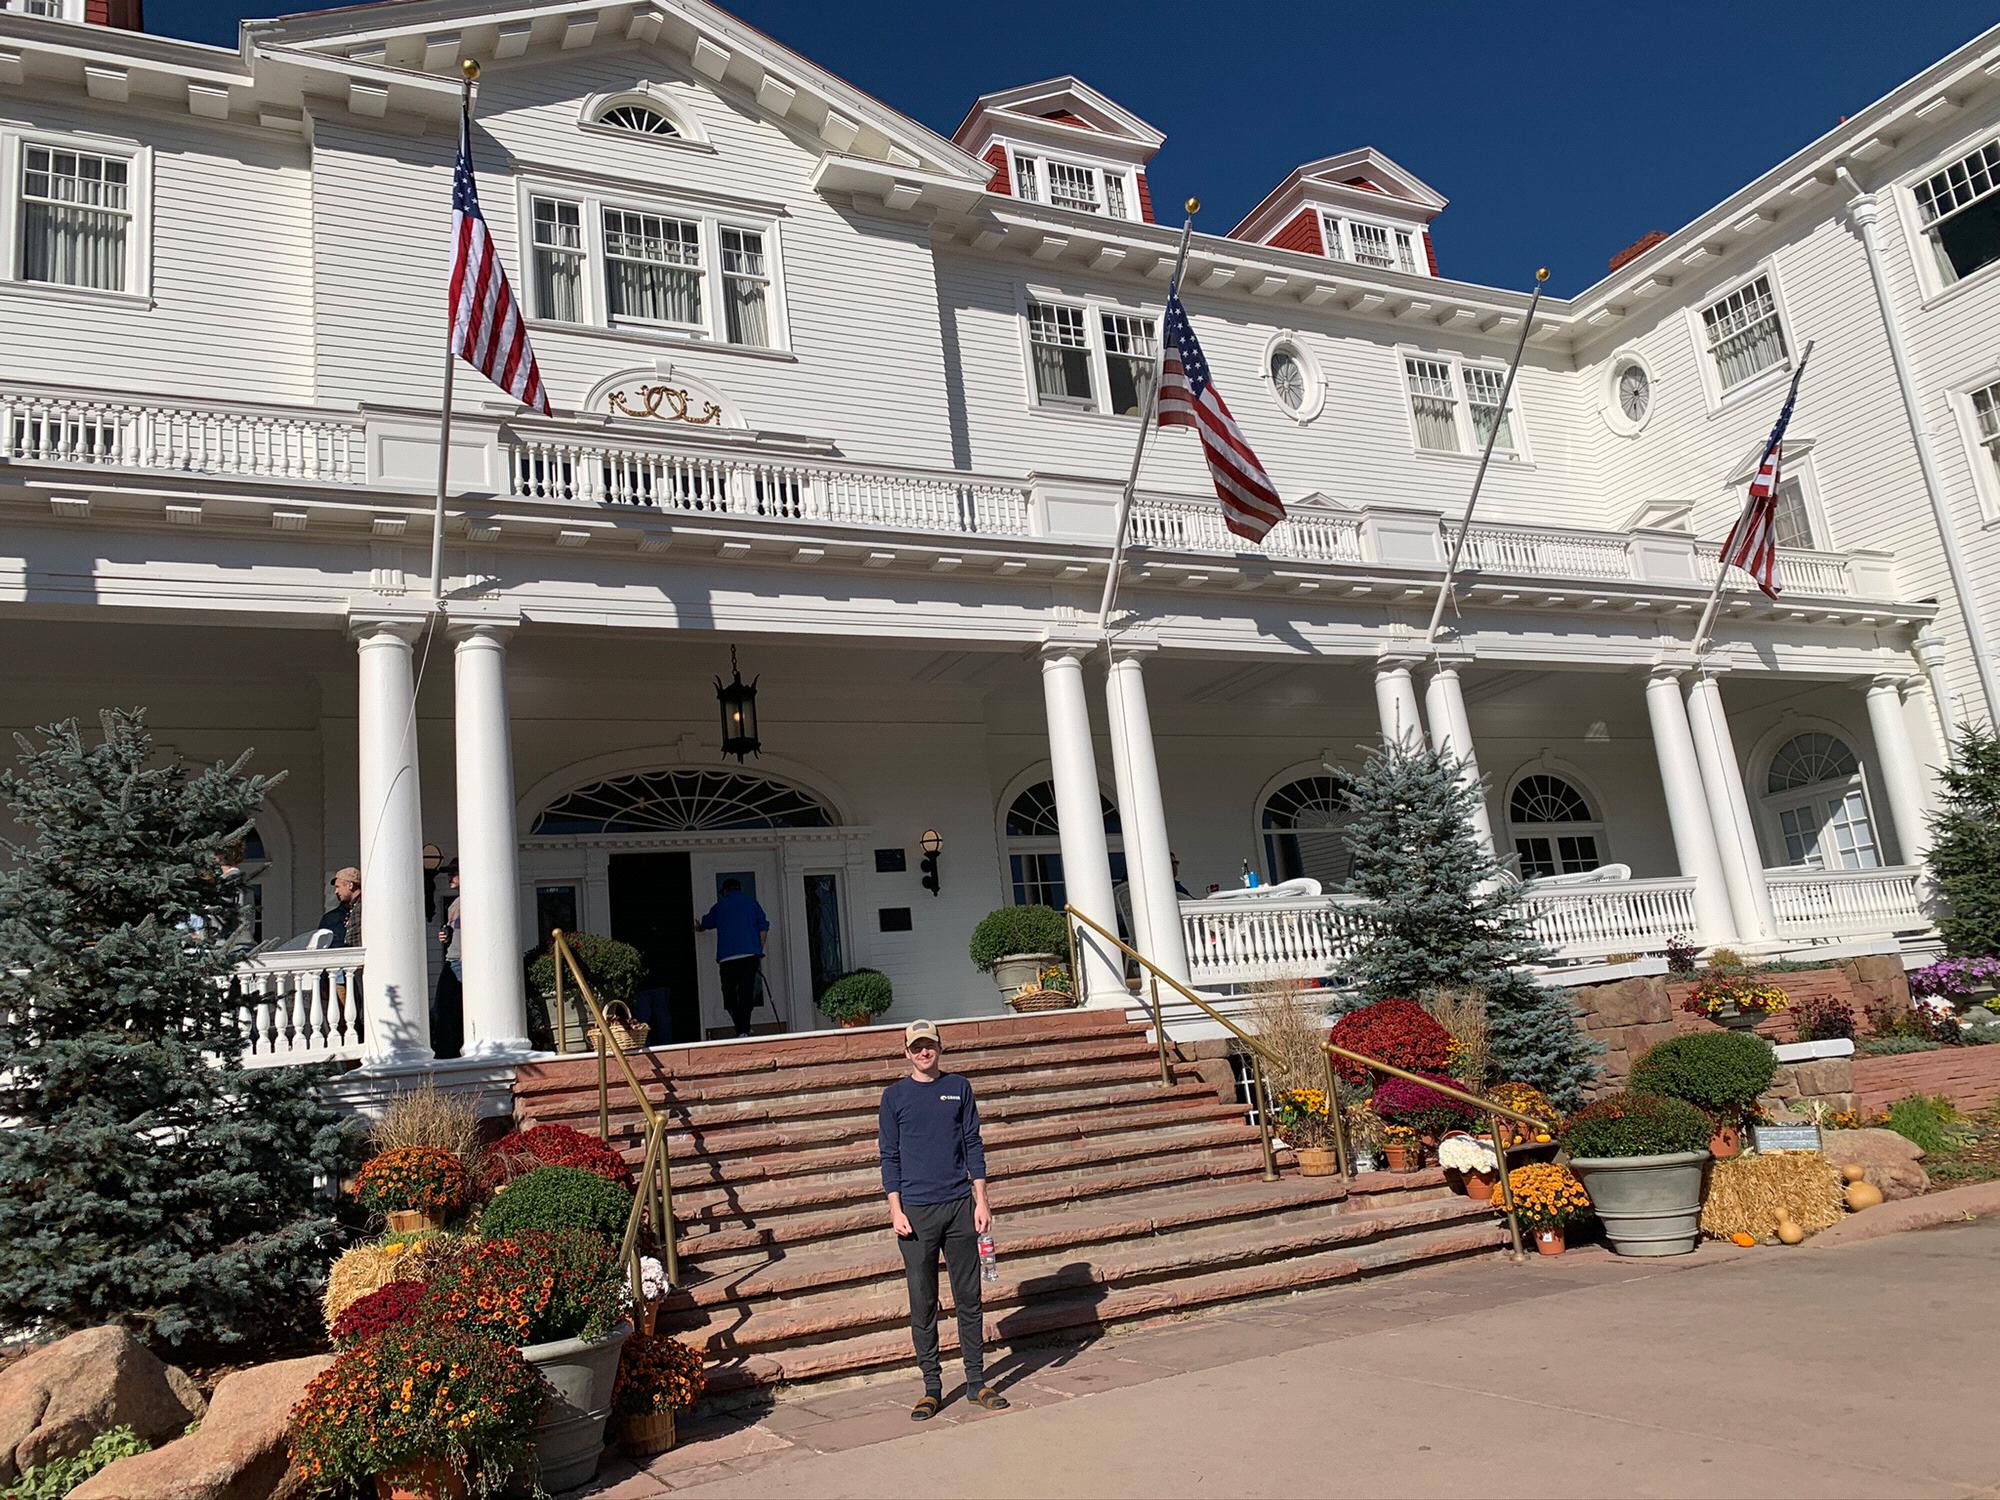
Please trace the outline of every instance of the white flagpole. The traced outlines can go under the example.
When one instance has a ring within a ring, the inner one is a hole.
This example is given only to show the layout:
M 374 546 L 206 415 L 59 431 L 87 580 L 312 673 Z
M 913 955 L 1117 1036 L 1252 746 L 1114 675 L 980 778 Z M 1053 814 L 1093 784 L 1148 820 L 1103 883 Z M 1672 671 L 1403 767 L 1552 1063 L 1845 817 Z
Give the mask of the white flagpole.
M 1536 271 L 1536 285 L 1525 315 L 1514 355 L 1503 384 L 1498 416 L 1489 430 L 1462 521 L 1453 545 L 1422 649 L 1428 651 L 1433 647 L 1447 600 L 1452 596 L 1454 579 L 1500 427 L 1507 417 L 1509 399 L 1549 272 L 1544 266 Z
M 445 364 L 439 438 L 439 456 L 430 554 L 430 603 L 434 610 L 440 605 L 442 596 L 442 553 L 454 386 L 457 357 L 452 345 L 457 309 L 448 295 Z M 481 71 L 478 62 L 469 58 L 460 62 L 463 76 L 461 150 L 469 144 L 469 126 L 473 87 Z
M 1141 422 L 1127 479 L 1122 490 L 1116 520 L 1113 551 L 1101 599 L 1098 632 L 1109 638 L 1109 619 L 1120 579 L 1127 526 L 1146 441 L 1156 418 L 1158 396 L 1164 368 L 1165 322 L 1164 312 L 1156 331 L 1156 354 L 1152 380 L 1141 414 Z M 1199 210 L 1199 200 L 1190 196 L 1185 205 L 1187 215 L 1180 238 L 1173 270 L 1169 280 L 1170 296 L 1176 291 L 1185 265 L 1190 243 L 1193 217 Z
M 1712 645 L 1709 637 L 1729 571 L 1729 565 L 1718 552 L 1717 576 L 1694 637 L 1693 648 L 1697 661 L 1706 654 Z M 1794 375 L 1792 391 L 1788 392 L 1788 403 L 1792 400 L 1816 340 L 1809 340 L 1802 352 Z M 1741 525 L 1752 503 L 1746 490 L 1745 500 L 1740 507 L 1736 523 L 1725 537 L 1723 545 L 1727 545 L 1728 536 L 1733 535 Z M 1752 485 L 1756 482 L 1753 474 Z

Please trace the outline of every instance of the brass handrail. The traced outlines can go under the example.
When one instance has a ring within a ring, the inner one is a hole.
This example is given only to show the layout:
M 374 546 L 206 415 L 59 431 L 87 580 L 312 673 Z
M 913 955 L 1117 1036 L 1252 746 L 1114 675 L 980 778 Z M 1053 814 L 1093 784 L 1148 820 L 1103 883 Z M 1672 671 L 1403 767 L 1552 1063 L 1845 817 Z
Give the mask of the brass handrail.
M 616 1057 L 629 1090 L 644 1120 L 645 1154 L 619 1255 L 629 1266 L 635 1307 L 643 1300 L 640 1237 L 643 1220 L 651 1216 L 661 1239 L 669 1288 L 681 1285 L 665 1117 L 654 1108 L 622 1048 L 609 1048 L 610 1030 L 607 1018 L 561 928 L 550 933 L 555 975 L 554 1005 L 559 1053 L 567 1045 L 567 1017 L 562 995 L 566 968 L 595 1023 L 600 1140 L 610 1144 L 608 1055 Z
M 1539 1128 L 1546 1123 L 1502 1104 L 1323 1041 L 1323 1054 L 1327 1059 L 1327 1105 L 1342 1180 L 1351 1180 L 1342 1116 L 1330 1057 L 1334 1055 L 1416 1082 L 1486 1112 L 1491 1120 L 1503 1204 L 1509 1227 L 1512 1260 L 1525 1261 L 1509 1177 L 1504 1134 L 1497 1126 L 1502 1117 Z M 1278 1057 L 1195 992 L 1075 906 L 1065 904 L 1065 915 L 1095 932 L 1148 972 L 1153 981 L 1155 1027 L 1162 1044 L 1162 1067 L 1165 1071 L 1164 1028 L 1157 997 L 1157 984 L 1161 980 L 1239 1040 L 1252 1055 L 1253 1087 L 1258 1090 L 1258 1112 L 1264 1144 L 1267 1180 L 1274 1180 L 1268 1124 L 1269 1100 L 1262 1075 L 1262 1064 L 1284 1065 Z M 1073 976 L 1077 974 L 1075 928 L 1069 929 Z

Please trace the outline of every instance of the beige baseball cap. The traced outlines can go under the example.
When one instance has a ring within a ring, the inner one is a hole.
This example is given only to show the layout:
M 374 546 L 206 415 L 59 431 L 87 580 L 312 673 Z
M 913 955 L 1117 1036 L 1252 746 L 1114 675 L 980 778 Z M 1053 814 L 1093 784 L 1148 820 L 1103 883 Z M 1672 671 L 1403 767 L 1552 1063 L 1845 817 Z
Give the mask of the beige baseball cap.
M 941 1047 L 941 1038 L 937 1027 L 933 1022 L 926 1020 L 915 1020 L 905 1026 L 905 1050 L 920 1041 L 927 1040 Z

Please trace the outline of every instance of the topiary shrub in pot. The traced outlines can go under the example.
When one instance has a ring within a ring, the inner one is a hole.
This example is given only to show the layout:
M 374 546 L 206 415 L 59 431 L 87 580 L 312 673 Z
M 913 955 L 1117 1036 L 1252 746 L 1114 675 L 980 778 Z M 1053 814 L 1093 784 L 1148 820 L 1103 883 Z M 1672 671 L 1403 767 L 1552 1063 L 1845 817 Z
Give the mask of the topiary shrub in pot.
M 590 933 L 565 933 L 566 942 L 581 968 L 600 1007 L 630 1003 L 645 972 L 645 959 L 637 948 L 612 938 Z M 539 1040 L 557 1041 L 553 1011 L 557 962 L 552 950 L 533 955 L 527 967 L 527 996 L 530 1007 L 530 1028 Z M 572 1049 L 582 1049 L 585 1030 L 593 1023 L 581 995 L 575 994 L 572 975 L 564 974 L 566 1036 Z
M 976 969 L 991 974 L 1005 999 L 1036 982 L 1041 969 L 1061 959 L 1068 952 L 1069 932 L 1064 916 L 1046 905 L 1028 905 L 997 908 L 976 924 L 969 945 L 969 956 Z
M 1628 1084 L 1632 1091 L 1682 1100 L 1709 1114 L 1713 1127 L 1708 1149 L 1720 1160 L 1738 1155 L 1742 1123 L 1760 1095 L 1770 1086 L 1778 1065 L 1774 1048 L 1761 1037 L 1746 1031 L 1712 1031 L 1677 1035 L 1657 1044 L 1634 1063 Z
M 893 995 L 891 981 L 876 969 L 860 968 L 849 972 L 829 984 L 818 1002 L 819 1010 L 841 1026 L 854 1027 L 868 1024 L 891 1007 Z
M 1709 1117 L 1689 1102 L 1661 1095 L 1627 1091 L 1610 1095 L 1573 1115 L 1561 1130 L 1561 1143 L 1570 1156 L 1569 1165 L 1582 1182 L 1615 1253 L 1630 1256 L 1665 1256 L 1691 1252 L 1696 1248 L 1711 1125 Z
M 610 1240 L 622 1239 L 633 1203 L 633 1192 L 584 1168 L 551 1165 L 537 1168 L 501 1188 L 480 1216 L 480 1233 L 487 1238 L 505 1237 L 523 1230 L 582 1229 Z

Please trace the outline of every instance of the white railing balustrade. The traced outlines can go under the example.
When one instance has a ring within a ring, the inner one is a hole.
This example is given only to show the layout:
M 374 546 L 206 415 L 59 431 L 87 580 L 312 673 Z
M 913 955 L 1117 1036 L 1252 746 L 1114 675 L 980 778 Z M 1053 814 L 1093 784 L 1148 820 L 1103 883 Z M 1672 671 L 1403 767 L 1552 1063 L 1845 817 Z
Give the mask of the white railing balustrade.
M 1909 865 L 1866 870 L 1773 869 L 1765 871 L 1775 918 L 1782 936 L 1813 937 L 1929 931 L 1933 924 L 1923 905 L 1920 866 Z
M 1192 980 L 1196 986 L 1233 985 L 1288 978 L 1326 977 L 1338 973 L 1365 936 L 1357 897 L 1320 897 L 1292 900 L 1250 898 L 1230 901 L 1182 901 L 1180 909 Z
M 365 478 L 361 422 L 241 403 L 210 402 L 195 406 L 148 400 L 0 390 L 0 456 L 15 462 L 50 465 L 112 467 L 222 476 L 360 483 Z
M 1480 523 L 1475 523 L 1468 531 L 1461 565 L 1469 570 L 1551 576 L 1626 579 L 1634 575 L 1627 539 L 1621 534 Z M 1449 557 L 1459 523 L 1452 521 L 1442 522 L 1445 557 Z
M 1629 880 L 1537 889 L 1532 883 L 1521 894 L 1535 934 L 1557 961 L 1581 960 L 1625 952 L 1660 952 L 1671 938 L 1695 931 L 1694 880 L 1685 876 Z
M 509 494 L 523 498 L 623 505 L 653 510 L 791 521 L 823 521 L 899 529 L 1004 536 L 1029 535 L 1027 486 L 969 475 L 909 470 L 892 471 L 731 455 L 694 454 L 634 445 L 618 446 L 565 437 L 519 439 L 509 445 Z
M 1273 557 L 1312 561 L 1353 562 L 1363 561 L 1360 518 L 1309 510 L 1294 511 L 1270 530 L 1261 543 L 1253 544 L 1233 535 L 1225 526 L 1219 505 L 1209 501 L 1138 495 L 1131 510 L 1129 542 L 1136 547 L 1232 553 L 1254 552 Z
M 239 1016 L 246 1038 L 243 1066 L 272 1067 L 360 1058 L 366 1051 L 363 981 L 365 949 L 359 947 L 270 953 L 243 961 L 228 980 L 240 1002 Z
M 1855 593 L 1846 558 L 1840 554 L 1782 547 L 1777 553 L 1777 578 L 1781 590 L 1822 597 L 1846 597 Z M 1696 546 L 1696 569 L 1701 582 L 1713 585 L 1720 567 L 1720 543 L 1698 542 Z M 1746 573 L 1733 569 L 1732 586 L 1750 588 L 1755 584 Z

